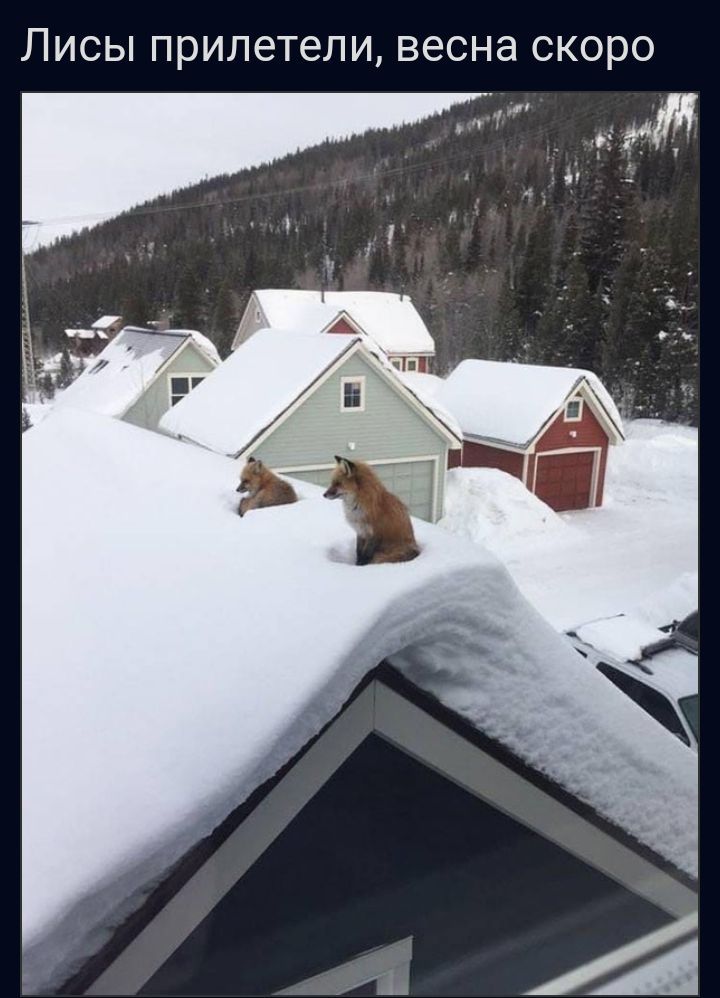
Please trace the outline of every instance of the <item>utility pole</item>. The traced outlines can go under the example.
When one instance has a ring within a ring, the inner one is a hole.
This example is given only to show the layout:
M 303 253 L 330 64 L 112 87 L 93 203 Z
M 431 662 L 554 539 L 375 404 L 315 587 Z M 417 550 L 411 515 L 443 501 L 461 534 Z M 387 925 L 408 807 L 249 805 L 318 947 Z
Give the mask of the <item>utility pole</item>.
M 21 316 L 22 360 L 22 370 L 23 388 L 26 401 L 32 403 L 37 402 L 37 393 L 34 356 L 30 324 L 25 267 L 24 249 L 21 242 L 22 301 Z M 23 231 L 26 227 L 37 223 L 22 221 Z

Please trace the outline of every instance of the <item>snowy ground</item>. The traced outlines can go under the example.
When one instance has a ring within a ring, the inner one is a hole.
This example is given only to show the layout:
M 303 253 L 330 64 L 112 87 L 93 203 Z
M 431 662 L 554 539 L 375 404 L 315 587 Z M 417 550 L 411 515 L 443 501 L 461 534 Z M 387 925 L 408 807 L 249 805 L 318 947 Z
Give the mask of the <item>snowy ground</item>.
M 447 516 L 441 525 L 491 548 L 505 563 L 523 593 L 557 629 L 564 629 L 594 618 L 627 611 L 688 572 L 696 572 L 698 556 L 697 472 L 698 442 L 697 429 L 648 420 L 626 423 L 627 442 L 610 450 L 605 502 L 600 509 L 555 514 L 533 497 L 521 506 L 513 486 L 498 497 L 497 477 L 501 473 L 484 470 L 483 498 L 469 501 L 471 482 L 449 488 Z

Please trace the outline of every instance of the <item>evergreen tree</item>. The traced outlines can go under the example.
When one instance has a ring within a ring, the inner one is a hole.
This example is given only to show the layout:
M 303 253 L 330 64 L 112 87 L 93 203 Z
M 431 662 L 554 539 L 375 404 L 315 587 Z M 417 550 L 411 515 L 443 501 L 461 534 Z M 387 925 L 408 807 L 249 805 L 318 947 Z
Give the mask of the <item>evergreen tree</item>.
M 59 372 L 57 380 L 57 388 L 62 389 L 66 388 L 72 383 L 75 378 L 75 369 L 66 346 L 64 347 L 61 355 Z
M 624 132 L 620 127 L 614 126 L 599 149 L 590 182 L 590 192 L 582 213 L 580 240 L 581 255 L 587 271 L 590 292 L 594 294 L 600 286 L 604 291 L 609 285 L 622 253 L 625 231 L 625 217 L 627 206 L 627 192 L 623 174 L 624 166 Z
M 26 407 L 22 405 L 21 414 L 21 432 L 23 433 L 32 427 L 32 424 L 29 413 Z
M 186 265 L 181 274 L 177 286 L 175 296 L 175 304 L 173 316 L 173 325 L 178 328 L 199 329 L 203 323 L 203 294 L 200 279 L 195 269 Z
M 482 256 L 482 239 L 480 218 L 477 213 L 474 217 L 469 241 L 465 251 L 464 268 L 466 272 L 471 273 L 477 270 L 480 264 Z

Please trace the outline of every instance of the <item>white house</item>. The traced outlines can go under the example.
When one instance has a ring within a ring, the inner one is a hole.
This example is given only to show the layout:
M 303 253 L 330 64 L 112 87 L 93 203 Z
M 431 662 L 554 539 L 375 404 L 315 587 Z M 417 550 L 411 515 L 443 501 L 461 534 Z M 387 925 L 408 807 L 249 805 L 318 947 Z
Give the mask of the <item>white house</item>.
M 253 291 L 241 319 L 233 344 L 234 350 L 261 328 L 297 329 L 307 333 L 358 334 L 366 335 L 383 350 L 397 370 L 412 372 L 428 372 L 435 354 L 435 342 L 408 295 L 382 292 L 355 291 L 349 292 L 266 289 Z

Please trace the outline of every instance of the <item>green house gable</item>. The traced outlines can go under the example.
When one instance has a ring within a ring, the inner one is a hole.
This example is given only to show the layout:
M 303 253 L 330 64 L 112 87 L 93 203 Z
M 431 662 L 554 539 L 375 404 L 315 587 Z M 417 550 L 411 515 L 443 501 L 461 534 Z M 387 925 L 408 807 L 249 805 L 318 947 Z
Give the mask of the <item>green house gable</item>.
M 215 367 L 211 360 L 190 341 L 172 356 L 167 364 L 143 392 L 122 417 L 125 421 L 150 430 L 157 430 L 160 418 L 171 406 L 171 384 L 170 379 L 174 376 L 208 375 Z

